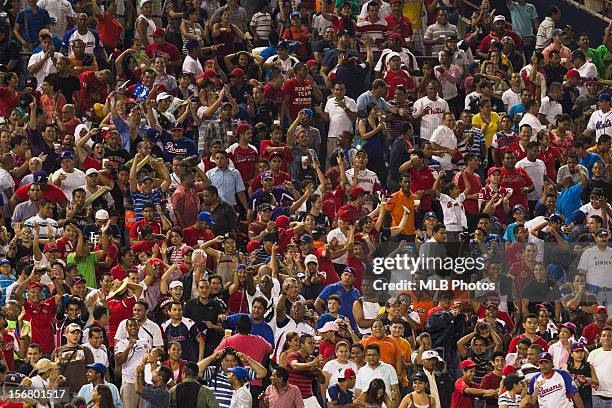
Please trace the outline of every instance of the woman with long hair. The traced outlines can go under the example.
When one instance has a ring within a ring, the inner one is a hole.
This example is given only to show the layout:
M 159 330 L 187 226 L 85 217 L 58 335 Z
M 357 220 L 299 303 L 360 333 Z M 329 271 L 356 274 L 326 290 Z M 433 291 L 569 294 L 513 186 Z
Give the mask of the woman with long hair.
M 186 46 L 186 44 L 189 39 L 194 39 L 198 41 L 200 45 L 204 45 L 204 36 L 205 32 L 204 29 L 199 22 L 200 18 L 200 11 L 197 7 L 190 6 L 185 11 L 181 20 L 180 29 L 183 44 L 182 53 L 186 55 L 188 52 Z
M 96 408 L 114 408 L 114 403 L 112 393 L 109 387 L 103 384 L 99 384 L 93 389 L 92 394 L 92 398 L 91 402 L 89 406 Z
M 383 117 L 382 112 L 376 103 L 371 102 L 366 106 L 367 117 L 359 120 L 358 125 L 359 135 L 365 143 L 361 148 L 367 153 L 368 159 L 367 167 L 371 170 L 375 172 L 380 180 L 387 180 L 386 173 L 384 150 L 385 152 L 384 142 L 384 138 L 387 137 L 387 129 Z
M 570 373 L 577 387 L 585 408 L 592 408 L 592 388 L 599 386 L 599 381 L 595 369 L 587 360 L 587 353 L 584 344 L 576 342 L 571 345 L 571 353 L 566 363 L 562 368 Z
M 553 356 L 553 361 L 555 368 L 560 369 L 566 364 L 569 357 L 570 356 L 571 346 L 575 341 L 576 326 L 570 322 L 562 323 L 559 329 L 559 340 L 549 346 L 548 352 Z
M 284 345 L 283 350 L 280 355 L 278 363 L 280 367 L 287 368 L 286 363 L 286 359 L 288 354 L 294 352 L 299 351 L 299 333 L 291 331 L 286 334 L 286 340 Z
M 501 176 L 501 169 L 493 167 L 488 170 L 485 187 L 480 189 L 478 201 L 478 208 L 483 212 L 492 216 L 496 216 L 503 224 L 510 214 L 509 199 L 512 194 L 512 190 L 501 186 L 500 184 Z
M 172 385 L 180 384 L 183 380 L 183 368 L 188 361 L 181 359 L 182 349 L 182 345 L 178 342 L 170 342 L 168 346 L 168 359 L 162 364 L 168 367 L 172 371 L 173 375 L 171 381 Z
M 304 62 L 309 59 L 310 52 L 309 41 L 309 33 L 307 25 L 303 23 L 302 18 L 299 12 L 294 12 L 290 14 L 290 26 L 284 30 L 282 36 L 285 40 L 298 42 L 300 44 L 296 53 L 299 59 Z
M 428 392 L 429 385 L 427 376 L 422 372 L 415 372 L 411 377 L 413 387 L 413 391 L 405 396 L 400 403 L 399 408 L 442 408 L 440 407 L 436 407 L 435 401 Z
M 242 40 L 250 40 L 253 38 L 249 32 L 243 33 L 238 27 L 230 23 L 231 10 L 227 9 L 221 13 L 219 21 L 213 25 L 212 34 L 213 44 L 217 44 L 221 46 L 217 50 L 217 55 L 228 55 L 234 53 L 234 41 L 237 36 Z
M 574 139 L 574 135 L 572 130 L 570 130 L 570 125 L 572 125 L 572 119 L 570 115 L 566 114 L 557 116 L 555 128 L 550 131 L 550 137 L 552 145 L 558 148 L 561 152 L 560 162 L 564 165 L 569 152 L 573 149 Z
M 19 106 L 20 92 L 17 90 L 18 86 L 19 78 L 17 74 L 13 72 L 9 72 L 5 74 L 3 86 L 0 86 L 0 117 L 8 117 L 12 110 L 17 108 Z
M 384 380 L 377 378 L 371 381 L 367 390 L 361 393 L 357 398 L 357 400 L 363 403 L 366 408 L 381 408 L 384 403 L 386 407 L 392 407 L 394 406 L 389 396 L 386 392 Z
M 323 375 L 325 378 L 325 383 L 321 383 L 321 395 L 325 395 L 328 388 L 338 383 L 339 376 L 346 368 L 350 368 L 357 372 L 359 368 L 356 363 L 349 360 L 350 354 L 350 346 L 348 342 L 342 340 L 337 343 L 335 347 L 335 356 L 336 358 L 329 361 L 325 364 L 322 370 Z

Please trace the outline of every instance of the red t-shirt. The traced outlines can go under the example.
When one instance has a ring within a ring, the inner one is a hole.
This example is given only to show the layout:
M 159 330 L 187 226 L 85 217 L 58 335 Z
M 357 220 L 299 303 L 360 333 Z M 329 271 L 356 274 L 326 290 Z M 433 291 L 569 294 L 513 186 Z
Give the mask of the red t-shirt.
M 16 94 L 11 93 L 7 87 L 0 87 L 0 116 L 8 119 L 10 115 L 11 111 L 19 106 L 19 99 L 20 95 L 18 91 Z
M 415 88 L 416 84 L 414 79 L 407 71 L 403 70 L 399 70 L 398 72 L 394 72 L 388 69 L 384 74 L 382 78 L 385 82 L 389 86 L 388 91 L 386 98 L 388 100 L 393 100 L 397 86 L 402 85 L 409 90 Z
M 455 382 L 455 386 L 452 395 L 451 408 L 473 408 L 474 398 L 470 396 L 464 394 L 465 389 L 470 388 L 479 388 L 477 384 L 473 383 L 468 383 L 464 378 L 460 378 Z
M 432 170 L 428 167 L 424 167 L 424 168 L 420 170 L 412 169 L 408 172 L 412 177 L 411 191 L 414 193 L 421 190 L 428 190 L 432 188 L 435 182 Z M 419 211 L 431 211 L 432 205 L 432 195 L 422 195 L 419 207 Z
M 479 194 L 481 189 L 481 177 L 477 174 L 471 174 L 468 172 L 464 172 L 470 184 L 469 194 Z M 478 208 L 478 199 L 466 199 L 463 204 L 466 214 L 478 215 L 480 212 Z M 465 183 L 462 175 L 458 173 L 454 180 L 455 184 L 458 184 L 462 193 L 465 189 Z
M 331 223 L 335 219 L 336 211 L 341 207 L 345 197 L 345 193 L 339 184 L 336 189 L 326 194 L 322 198 L 322 207 L 321 211 L 326 215 Z
M 603 329 L 598 326 L 593 322 L 584 327 L 583 332 L 582 330 L 582 335 L 587 341 L 586 345 L 590 345 L 595 344 L 595 342 L 597 338 L 601 333 Z
M 262 158 L 269 159 L 272 153 L 273 152 L 267 153 L 266 150 L 269 147 L 283 147 L 288 145 L 282 142 L 273 144 L 270 140 L 262 140 L 260 143 L 260 155 Z M 281 166 L 281 171 L 286 172 L 289 166 L 293 159 L 291 151 L 287 150 L 284 150 L 279 153 L 282 159 Z
M 512 337 L 511 343 L 510 341 L 508 352 L 512 353 L 516 352 L 517 346 L 517 345 L 521 339 L 526 338 L 525 334 L 522 334 L 513 338 Z M 535 343 L 541 346 L 545 352 L 548 348 L 548 345 L 546 341 L 540 337 L 536 335 L 536 339 L 531 343 Z
M 139 253 L 144 252 L 151 253 L 156 242 L 142 241 L 141 241 L 137 243 L 132 245 L 131 248 L 135 253 L 136 254 L 141 254 Z
M 196 246 L 214 238 L 214 234 L 212 232 L 209 228 L 202 229 L 191 226 L 183 230 L 183 239 L 185 244 L 195 248 Z
M 143 219 L 138 221 L 134 224 L 130 230 L 129 235 L 131 239 L 140 239 L 140 233 L 141 229 L 145 226 L 149 226 L 152 228 L 153 234 L 161 234 L 161 225 L 155 220 L 151 222 L 147 221 Z
M 508 271 L 508 274 L 513 278 L 513 282 L 517 296 L 521 296 L 526 284 L 535 279 L 534 273 L 526 264 L 522 259 L 512 265 Z
M 270 84 L 268 83 L 264 85 L 264 93 L 267 99 L 269 99 L 277 105 L 280 106 L 284 101 L 285 95 L 282 88 L 275 88 Z
M 67 134 L 74 135 L 75 130 L 78 125 L 81 124 L 81 120 L 75 117 L 66 122 L 63 123 L 65 130 L 64 134 Z
M 298 113 L 303 109 L 310 109 L 312 104 L 312 81 L 308 80 L 301 82 L 296 78 L 292 78 L 285 81 L 281 90 L 285 93 L 287 99 L 286 100 L 290 116 L 292 120 L 297 117 Z
M 102 162 L 97 160 L 90 156 L 87 156 L 83 162 L 83 167 L 84 171 L 89 170 L 87 169 L 93 168 L 97 170 L 101 170 L 103 169 Z
M 109 86 L 106 84 L 104 84 L 95 79 L 95 71 L 87 71 L 80 74 L 79 78 L 81 83 L 81 103 L 84 110 L 88 110 L 91 108 L 88 97 L 88 89 L 93 88 L 97 90 L 100 94 L 101 100 L 105 100 L 109 93 Z
M 518 141 L 515 142 L 506 147 L 505 151 L 510 151 L 514 152 L 516 156 L 516 160 L 518 161 L 526 157 L 526 150 L 522 147 Z
M 523 256 L 524 250 L 517 242 L 513 242 L 505 251 L 504 257 L 508 265 L 512 265 L 517 262 L 521 260 Z
M 384 18 L 387 22 L 387 28 L 388 32 L 399 32 L 403 38 L 407 38 L 412 36 L 413 31 L 411 23 L 409 19 L 405 17 L 397 17 L 392 14 Z
M 38 343 L 41 347 L 41 353 L 50 353 L 54 350 L 55 346 L 54 342 L 53 323 L 56 307 L 55 297 L 51 297 L 46 301 L 42 302 L 36 305 L 27 299 L 24 304 L 25 313 L 24 320 L 30 321 L 32 333 L 32 343 Z
M 2 350 L 5 361 L 8 367 L 9 371 L 13 371 L 15 368 L 14 354 L 15 348 L 15 342 L 16 340 L 14 334 L 11 332 L 3 331 L 2 333 L 3 345 Z
M 42 190 L 40 198 L 45 199 L 51 201 L 54 203 L 64 204 L 67 200 L 65 194 L 60 188 L 55 185 L 51 183 L 47 183 Z M 28 192 L 29 186 L 33 183 L 29 183 L 17 189 L 15 196 L 21 201 L 19 202 L 24 202 L 28 200 Z
M 502 376 L 499 376 L 493 372 L 490 372 L 483 377 L 481 381 L 480 388 L 483 389 L 499 389 L 499 386 L 502 380 Z M 497 400 L 496 396 L 495 399 L 485 399 L 485 408 L 498 408 Z
M 204 171 L 207 172 L 207 171 L 217 167 L 217 164 L 208 157 L 203 157 L 202 160 L 202 162 L 204 166 Z
M 506 328 L 509 332 L 513 330 L 514 326 L 512 319 L 508 313 L 504 311 L 498 310 L 496 317 L 496 318 L 501 320 L 505 323 L 506 327 Z M 485 317 L 486 304 L 482 303 L 479 308 L 477 312 L 477 316 L 480 320 L 481 319 Z
M 237 145 L 229 150 L 228 151 L 228 156 L 233 161 L 235 168 L 240 173 L 245 184 L 253 179 L 255 175 L 256 168 L 259 158 L 256 150 L 250 145 L 245 148 Z
M 133 317 L 133 307 L 136 303 L 136 299 L 134 296 L 130 296 L 123 299 L 118 300 L 114 298 L 108 299 L 107 300 L 109 311 L 108 335 L 110 346 L 114 347 L 114 337 L 119 325 L 121 321 Z
M 510 188 L 514 191 L 509 200 L 509 207 L 512 208 L 517 204 L 521 204 L 526 208 L 528 208 L 528 203 L 526 194 L 521 191 L 522 188 L 534 185 L 531 179 L 524 169 L 520 168 L 514 168 L 513 170 L 509 170 L 502 166 L 500 169 L 501 174 L 500 183 L 500 187 Z
M 111 48 L 117 48 L 119 45 L 121 33 L 122 33 L 124 29 L 122 25 L 115 19 L 109 14 L 106 13 L 102 15 L 102 17 L 97 23 L 97 28 L 100 40 L 104 46 Z
M 551 180 L 556 180 L 557 176 L 556 161 L 562 156 L 561 151 L 557 148 L 552 146 L 545 150 L 540 149 L 539 159 L 543 161 L 546 167 L 546 171 L 548 176 Z
M 313 253 L 317 258 L 319 265 L 318 270 L 325 273 L 326 276 L 324 284 L 327 285 L 338 282 L 340 279 L 331 260 L 323 256 L 324 246 L 319 248 L 315 248 Z
M 179 52 L 175 45 L 165 42 L 159 45 L 154 43 L 150 44 L 146 47 L 145 52 L 149 58 L 153 61 L 155 58 L 160 57 L 166 60 L 167 62 L 172 61 L 177 61 L 181 59 Z M 166 70 L 169 75 L 173 75 L 175 70 L 173 65 L 167 63 Z

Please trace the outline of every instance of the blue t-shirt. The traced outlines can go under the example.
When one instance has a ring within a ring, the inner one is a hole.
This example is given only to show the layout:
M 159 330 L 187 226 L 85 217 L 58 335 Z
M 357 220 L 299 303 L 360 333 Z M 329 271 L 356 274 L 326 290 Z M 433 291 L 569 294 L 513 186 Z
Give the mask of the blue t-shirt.
M 185 137 L 178 141 L 173 140 L 169 132 L 163 130 L 160 138 L 162 143 L 162 146 L 165 158 L 167 161 L 171 162 L 175 156 L 197 156 L 198 154 L 197 150 L 193 141 Z
M 564 216 L 566 220 L 569 220 L 573 213 L 581 207 L 581 203 L 580 198 L 583 191 L 583 187 L 579 182 L 571 187 L 568 188 L 561 191 L 557 197 L 556 206 L 556 210 Z
M 333 316 L 329 313 L 323 313 L 319 318 L 317 322 L 317 330 L 318 330 L 323 327 L 324 324 L 331 321 L 332 322 L 336 321 L 337 318 L 343 319 L 346 317 L 340 314 L 336 317 Z
M 341 390 L 338 384 L 332 385 L 334 386 L 329 387 L 327 391 L 328 395 L 328 401 L 333 401 L 340 405 L 347 405 L 353 403 L 353 394 L 349 389 L 345 392 Z
M 252 330 L 251 334 L 260 336 L 270 343 L 273 348 L 275 346 L 274 339 L 274 334 L 272 329 L 269 324 L 264 321 L 259 323 L 255 323 L 250 315 L 243 313 L 238 313 L 228 316 L 226 322 L 228 327 L 234 330 L 241 315 L 247 316 L 251 319 L 252 325 Z
M 341 304 L 339 314 L 347 317 L 351 320 L 351 325 L 356 332 L 358 329 L 354 317 L 352 309 L 353 303 L 361 297 L 359 290 L 353 287 L 347 292 L 342 285 L 340 281 L 336 283 L 332 284 L 325 287 L 318 297 L 326 303 L 329 296 L 335 294 L 341 296 Z
M 29 43 L 37 43 L 40 30 L 50 25 L 51 23 L 51 19 L 47 10 L 39 7 L 36 12 L 32 12 L 29 6 L 26 6 L 26 9 L 18 12 L 16 19 L 16 23 L 19 23 L 21 30 L 21 34 L 25 41 Z M 26 31 L 26 26 L 25 22 L 26 16 L 25 12 L 27 14 L 28 26 Z
M 603 161 L 603 160 L 598 154 L 591 152 L 587 152 L 587 155 L 583 158 L 581 158 L 579 164 L 585 167 L 589 172 L 589 176 L 592 177 L 592 168 L 595 162 L 599 161 Z

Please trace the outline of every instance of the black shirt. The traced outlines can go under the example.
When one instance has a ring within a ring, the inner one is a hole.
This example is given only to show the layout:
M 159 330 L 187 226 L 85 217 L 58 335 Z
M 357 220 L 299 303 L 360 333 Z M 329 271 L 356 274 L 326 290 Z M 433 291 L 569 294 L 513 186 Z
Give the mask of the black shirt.
M 534 280 L 528 283 L 525 287 L 522 294 L 522 298 L 529 301 L 528 309 L 530 313 L 537 313 L 537 305 L 541 303 L 551 303 L 562 298 L 561 296 L 558 284 L 551 279 L 547 279 L 547 281 L 543 283 Z
M 216 323 L 219 315 L 225 313 L 225 309 L 219 301 L 213 298 L 208 303 L 203 304 L 198 297 L 188 301 L 185 305 L 184 316 L 191 319 L 197 324 L 204 324 L 203 322 L 208 321 Z M 205 355 L 207 356 L 213 353 L 215 348 L 221 341 L 223 335 L 213 330 L 207 330 L 206 334 L 205 349 Z
M 222 202 L 212 211 L 203 205 L 202 210 L 210 212 L 212 216 L 215 223 L 214 225 L 210 225 L 210 228 L 215 236 L 223 235 L 227 233 L 233 232 L 236 227 L 236 214 L 234 208 L 230 205 L 226 203 Z
M 563 66 L 559 64 L 556 68 L 549 63 L 543 67 L 544 73 L 546 79 L 546 83 L 549 84 L 553 82 L 558 82 L 562 84 L 563 82 L 563 77 L 567 74 L 568 70 Z
M 57 86 L 62 94 L 66 99 L 66 102 L 70 104 L 74 103 L 74 99 L 73 97 L 74 93 L 80 91 L 81 87 L 80 82 L 78 78 L 71 75 L 67 76 L 61 76 L 58 74 L 51 74 L 55 76 Z

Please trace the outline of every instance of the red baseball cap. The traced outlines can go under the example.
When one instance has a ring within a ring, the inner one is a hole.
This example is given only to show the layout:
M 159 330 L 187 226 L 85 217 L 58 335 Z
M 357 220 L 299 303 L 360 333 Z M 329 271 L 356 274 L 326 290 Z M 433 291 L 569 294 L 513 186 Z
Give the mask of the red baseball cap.
M 160 37 L 164 35 L 165 33 L 165 29 L 160 27 L 158 27 L 153 31 L 152 36 L 153 38 L 158 37 Z
M 366 194 L 366 192 L 363 188 L 359 186 L 356 186 L 351 189 L 350 194 L 351 199 L 355 199 L 361 196 Z
M 466 370 L 477 366 L 477 365 L 473 360 L 469 359 L 462 361 L 459 366 L 460 369 L 462 370 Z
M 566 73 L 566 77 L 569 79 L 570 78 L 580 79 L 580 74 L 578 70 L 576 69 L 571 69 Z
M 596 307 L 594 313 L 599 313 L 603 312 L 607 314 L 608 314 L 608 310 L 607 310 L 606 306 L 601 305 Z
M 244 71 L 240 68 L 234 68 L 231 73 L 231 77 L 242 78 L 246 75 L 245 74 Z
M 250 129 L 251 129 L 250 125 L 245 123 L 240 123 L 236 128 L 236 135 L 240 135 Z

